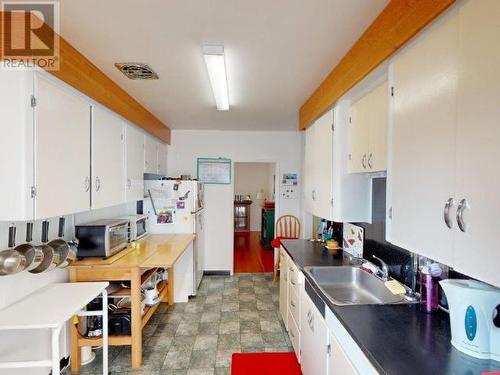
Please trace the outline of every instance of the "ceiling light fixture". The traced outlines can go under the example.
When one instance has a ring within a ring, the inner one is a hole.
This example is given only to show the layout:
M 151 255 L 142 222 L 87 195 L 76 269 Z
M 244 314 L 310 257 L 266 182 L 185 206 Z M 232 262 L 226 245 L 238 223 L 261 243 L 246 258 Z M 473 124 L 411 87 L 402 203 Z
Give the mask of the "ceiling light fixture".
M 224 49 L 224 45 L 203 45 L 203 53 L 212 89 L 216 103 L 217 111 L 229 111 L 229 101 L 227 79 L 225 63 Z

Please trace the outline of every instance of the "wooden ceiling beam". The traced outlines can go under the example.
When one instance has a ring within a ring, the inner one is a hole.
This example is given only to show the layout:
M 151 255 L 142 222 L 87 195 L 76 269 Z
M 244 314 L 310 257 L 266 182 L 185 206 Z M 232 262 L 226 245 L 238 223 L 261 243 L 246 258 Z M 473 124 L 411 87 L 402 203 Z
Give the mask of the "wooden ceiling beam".
M 376 19 L 301 107 L 299 111 L 299 129 L 304 130 L 317 118 L 328 109 L 348 91 L 392 55 L 421 30 L 451 6 L 456 0 L 391 0 Z
M 170 144 L 171 132 L 169 127 L 150 112 L 117 84 L 74 47 L 59 35 L 59 69 L 55 70 L 47 70 L 47 72 L 70 85 L 87 96 L 133 123 L 142 128 L 147 132 L 155 136 L 164 142 Z M 24 34 L 23 25 L 13 21 L 11 35 L 15 35 L 19 32 Z M 3 27 L 4 12 L 0 12 L 0 41 L 4 40 Z M 0 56 L 3 56 L 2 49 L 2 43 L 0 43 Z M 50 29 L 46 32 L 52 32 Z

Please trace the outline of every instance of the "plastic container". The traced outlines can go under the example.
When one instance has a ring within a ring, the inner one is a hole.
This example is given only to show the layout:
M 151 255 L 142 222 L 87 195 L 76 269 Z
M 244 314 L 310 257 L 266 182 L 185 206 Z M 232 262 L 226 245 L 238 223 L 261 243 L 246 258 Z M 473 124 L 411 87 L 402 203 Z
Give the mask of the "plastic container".
M 438 310 L 439 304 L 439 284 L 438 284 L 442 277 L 434 276 L 430 273 L 420 272 L 420 284 L 421 304 L 424 311 L 428 313 L 432 313 Z

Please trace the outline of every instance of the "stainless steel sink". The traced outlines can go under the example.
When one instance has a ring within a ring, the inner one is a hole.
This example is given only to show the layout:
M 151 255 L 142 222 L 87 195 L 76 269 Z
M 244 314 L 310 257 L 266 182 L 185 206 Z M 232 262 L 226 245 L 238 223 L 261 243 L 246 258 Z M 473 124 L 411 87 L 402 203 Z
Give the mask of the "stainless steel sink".
M 405 299 L 399 295 L 395 295 L 385 286 L 383 281 L 376 276 L 357 267 L 347 266 L 341 266 L 337 267 L 305 267 L 305 272 L 309 274 L 317 285 L 334 304 L 339 305 L 385 304 L 404 303 Z

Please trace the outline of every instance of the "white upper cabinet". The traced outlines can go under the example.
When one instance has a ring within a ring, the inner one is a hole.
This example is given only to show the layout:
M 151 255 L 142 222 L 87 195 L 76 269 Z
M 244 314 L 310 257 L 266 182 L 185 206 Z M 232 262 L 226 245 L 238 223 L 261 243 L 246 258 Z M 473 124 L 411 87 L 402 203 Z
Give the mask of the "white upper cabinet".
M 370 198 L 369 179 L 362 175 L 350 175 L 347 170 L 349 133 L 348 114 L 349 106 L 347 101 L 340 101 L 334 109 L 327 112 L 306 130 L 305 139 L 304 184 L 305 197 L 304 199 L 305 211 L 322 218 L 340 222 L 347 221 L 365 222 L 370 221 Z
M 458 97 L 458 125 L 456 131 L 456 175 L 455 200 L 459 208 L 458 214 L 462 229 L 455 222 L 455 239 L 454 266 L 457 270 L 484 281 L 500 287 L 500 274 L 494 265 L 500 264 L 500 254 L 498 247 L 500 236 L 498 214 L 500 210 L 500 126 L 499 122 L 500 116 L 500 51 L 497 47 L 500 27 L 500 2 L 496 0 L 469 1 L 462 4 L 459 10 L 459 44 L 460 74 Z
M 305 130 L 305 142 L 304 149 L 305 147 L 304 168 L 304 205 L 305 211 L 314 214 L 314 187 L 316 178 L 315 151 L 314 147 L 315 139 L 315 134 L 316 128 L 313 124 Z
M 165 176 L 167 175 L 167 149 L 168 151 L 167 145 L 161 142 L 158 142 L 158 174 Z
M 389 162 L 388 179 L 389 190 L 388 203 L 388 226 L 390 225 L 388 240 L 396 245 L 448 264 L 452 262 L 453 234 L 444 220 L 447 200 L 454 197 L 455 173 L 455 155 L 457 68 L 457 20 L 455 16 L 447 15 L 403 50 L 392 64 L 389 73 L 394 89 L 392 117 L 391 158 Z
M 124 196 L 125 188 L 123 184 L 124 178 L 124 159 L 123 128 L 121 118 L 109 111 L 96 106 L 95 105 L 92 109 L 92 192 L 91 200 L 92 202 L 92 208 L 96 209 L 121 204 L 124 200 Z
M 144 134 L 144 173 L 158 174 L 158 141 L 152 135 Z
M 31 196 L 31 188 L 34 182 L 33 155 L 33 147 L 34 143 L 33 134 L 33 109 L 30 104 L 30 99 L 33 92 L 33 73 L 0 70 L 0 102 L 2 121 L 0 121 L 0 175 L 3 176 L 0 185 L 0 221 L 13 221 L 32 220 L 34 216 L 33 200 Z
M 313 125 L 315 128 L 314 133 L 313 149 L 315 169 L 314 180 L 314 187 L 311 194 L 313 211 L 316 216 L 327 219 L 332 217 L 332 189 L 333 179 L 332 175 L 333 171 L 333 133 L 332 129 L 333 123 L 333 111 L 330 110 L 318 119 Z
M 128 202 L 142 200 L 144 196 L 144 133 L 138 128 L 131 124 L 125 123 L 124 125 L 126 136 L 125 134 L 126 142 L 126 179 L 125 183 L 126 193 L 126 201 Z
M 35 180 L 34 185 L 36 189 L 35 210 L 35 218 L 45 218 L 74 213 L 88 210 L 90 206 L 90 104 L 83 98 L 75 94 L 65 87 L 36 73 L 34 83 L 34 94 L 36 99 L 35 116 Z
M 387 167 L 387 145 L 388 107 L 388 88 L 387 80 L 357 101 L 351 105 L 351 141 L 350 172 L 355 173 L 374 172 L 385 171 Z

